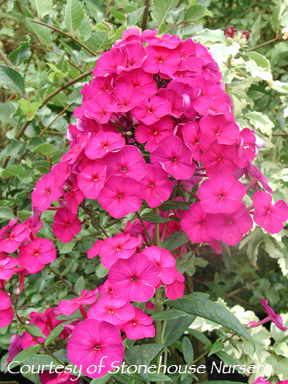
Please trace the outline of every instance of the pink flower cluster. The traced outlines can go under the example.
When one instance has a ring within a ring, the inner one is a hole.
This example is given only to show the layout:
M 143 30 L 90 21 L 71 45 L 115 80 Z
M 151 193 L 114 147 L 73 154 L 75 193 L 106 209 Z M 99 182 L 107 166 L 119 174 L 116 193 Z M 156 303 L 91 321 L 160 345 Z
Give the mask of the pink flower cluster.
M 88 253 L 88 259 L 99 255 L 101 262 L 109 271 L 107 280 L 102 286 L 69 301 L 64 299 L 55 310 L 68 316 L 79 309 L 85 319 L 65 328 L 66 336 L 72 332 L 67 345 L 69 359 L 76 365 L 84 364 L 83 370 L 88 377 L 100 377 L 110 370 L 112 362 L 122 361 L 124 352 L 121 333 L 132 340 L 154 336 L 155 332 L 151 317 L 132 302 L 149 302 L 157 289 L 164 284 L 166 296 L 174 300 L 184 294 L 184 278 L 175 267 L 176 257 L 187 251 L 185 246 L 170 252 L 155 245 L 156 225 L 139 218 L 138 214 L 143 202 L 150 208 L 160 207 L 159 215 L 168 222 L 159 225 L 160 239 L 164 240 L 173 233 L 184 230 L 193 243 L 209 243 L 217 253 L 221 252 L 219 241 L 235 246 L 253 226 L 253 221 L 271 233 L 279 233 L 288 217 L 288 206 L 283 200 L 273 204 L 268 180 L 252 162 L 256 158 L 263 141 L 248 128 L 241 130 L 233 117 L 231 99 L 225 92 L 218 66 L 206 48 L 190 39 L 183 41 L 178 37 L 167 35 L 157 37 L 158 30 L 141 32 L 136 28 L 130 28 L 123 33 L 123 38 L 98 59 L 91 83 L 83 86 L 81 93 L 83 97 L 82 105 L 74 110 L 75 124 L 70 124 L 67 135 L 71 148 L 53 168 L 38 181 L 32 194 L 32 203 L 35 214 L 23 224 L 12 221 L 0 231 L 0 249 L 3 253 L 0 262 L 1 294 L 5 295 L 5 281 L 15 272 L 20 274 L 20 291 L 26 273 L 36 273 L 42 270 L 44 265 L 55 260 L 56 252 L 50 240 L 38 238 L 36 234 L 42 226 L 41 213 L 49 209 L 56 211 L 52 227 L 55 237 L 68 244 L 81 230 L 86 221 L 80 222 L 78 215 L 94 215 L 85 206 L 87 199 L 97 201 L 102 209 L 117 220 L 137 211 L 138 218 L 128 222 L 121 232 L 112 237 L 98 239 Z M 168 201 L 183 202 L 183 198 L 177 195 L 178 187 L 183 190 L 191 203 L 190 210 L 161 210 L 162 203 Z M 37 324 L 45 335 L 55 327 L 55 318 L 45 314 L 31 315 L 31 324 Z M 98 364 L 106 355 L 105 368 L 100 372 L 89 372 L 89 366 Z M 11 318 L 11 303 L 6 295 L 3 310 L 5 320 Z M 247 192 L 252 196 L 254 188 L 253 205 L 247 208 L 243 200 Z M 25 334 L 21 342 L 22 349 L 34 342 Z M 18 252 L 18 259 L 6 255 Z

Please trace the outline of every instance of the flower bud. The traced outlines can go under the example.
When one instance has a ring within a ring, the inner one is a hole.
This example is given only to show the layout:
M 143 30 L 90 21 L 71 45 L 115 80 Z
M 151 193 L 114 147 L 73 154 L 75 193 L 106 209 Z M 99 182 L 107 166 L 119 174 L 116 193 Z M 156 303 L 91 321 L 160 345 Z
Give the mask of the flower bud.
M 229 37 L 233 39 L 235 36 L 237 32 L 236 28 L 232 26 L 227 26 L 224 31 L 224 35 L 227 37 Z
M 250 36 L 250 32 L 247 30 L 240 30 L 241 36 L 241 38 L 245 38 L 246 40 L 247 41 L 248 41 Z

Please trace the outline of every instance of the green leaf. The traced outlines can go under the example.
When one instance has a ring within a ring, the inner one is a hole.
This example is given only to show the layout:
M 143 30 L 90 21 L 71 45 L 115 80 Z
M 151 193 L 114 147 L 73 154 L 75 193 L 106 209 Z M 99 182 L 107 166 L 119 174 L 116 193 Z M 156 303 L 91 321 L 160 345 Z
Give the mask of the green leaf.
M 198 340 L 200 341 L 209 348 L 212 348 L 212 344 L 211 342 L 205 335 L 198 331 L 191 328 L 188 328 L 187 331 L 194 337 Z
M 54 151 L 54 145 L 47 143 L 43 143 L 36 147 L 33 151 L 33 153 L 38 153 L 48 155 L 48 154 L 52 154 Z
M 187 364 L 191 364 L 193 362 L 194 358 L 194 354 L 193 347 L 188 337 L 184 336 L 182 342 L 182 348 L 183 354 L 185 361 Z
M 39 17 L 42 17 L 49 14 L 52 7 L 52 0 L 30 0 L 31 3 L 34 9 L 36 9 Z
M 243 54 L 248 57 L 254 61 L 259 66 L 266 69 L 266 68 L 270 68 L 270 63 L 268 59 L 264 56 L 256 52 L 247 52 Z
M 220 351 L 224 348 L 224 344 L 220 341 L 216 341 L 213 345 L 208 355 L 208 356 L 212 356 L 211 355 Z
M 234 366 L 236 370 L 239 370 L 240 366 L 238 361 L 231 356 L 226 353 L 222 351 L 220 351 L 215 354 L 225 363 L 225 364 L 230 366 Z
M 10 364 L 10 368 L 13 368 L 17 366 L 28 359 L 37 354 L 41 347 L 41 346 L 37 344 L 38 345 L 34 345 L 22 351 L 17 355 L 15 356 L 13 360 Z M 15 361 L 15 364 L 13 364 L 13 361 Z
M 234 315 L 227 309 L 221 305 L 212 301 L 193 295 L 184 296 L 176 301 L 169 300 L 165 303 L 174 308 L 179 309 L 195 316 L 198 316 L 208 320 L 210 320 L 225 327 L 246 338 L 254 346 L 254 342 L 250 335 L 240 322 L 236 316 Z
M 168 15 L 168 14 L 173 7 L 177 4 L 177 0 L 156 0 L 152 6 L 151 9 L 151 15 L 153 20 L 154 20 L 159 31 L 160 32 L 162 24 L 164 24 Z
M 10 208 L 6 207 L 2 207 L 1 209 L 0 207 L 0 218 L 3 219 L 8 219 L 10 220 L 14 218 L 14 216 L 13 212 Z
M 179 231 L 171 234 L 164 242 L 162 246 L 164 248 L 170 251 L 172 251 L 186 244 L 189 240 L 186 233 L 183 231 Z
M 66 27 L 71 35 L 73 35 L 73 32 L 80 27 L 81 23 L 84 18 L 84 15 L 83 10 L 81 4 L 78 0 L 68 0 L 66 5 L 65 10 L 64 20 Z
M 163 343 L 167 346 L 169 346 L 175 343 L 182 335 L 185 331 L 192 323 L 195 320 L 196 316 L 191 316 L 187 317 L 183 317 L 172 320 L 167 321 L 163 339 Z
M 65 269 L 62 273 L 61 276 L 62 277 L 66 276 L 70 271 L 72 268 L 75 262 L 74 259 Z
M 42 337 L 46 338 L 46 337 L 42 332 L 40 328 L 37 325 L 31 324 L 27 325 L 24 326 L 24 327 L 27 332 L 31 335 L 37 337 Z
M 140 217 L 142 218 L 142 219 L 151 223 L 155 223 L 157 224 L 169 222 L 169 219 L 166 219 L 161 216 L 158 214 L 152 213 L 154 212 L 150 212 L 148 213 L 147 213 Z
M 108 382 L 112 375 L 109 373 L 108 372 L 105 376 L 98 378 L 94 379 L 89 383 L 92 384 L 106 384 Z
M 162 203 L 162 205 L 158 208 L 162 211 L 175 210 L 190 210 L 191 203 L 186 202 L 182 201 L 169 201 Z
M 75 284 L 75 290 L 80 296 L 81 294 L 81 293 L 85 287 L 85 280 L 83 276 L 80 276 L 77 280 Z
M 149 366 L 151 362 L 158 354 L 160 352 L 165 348 L 165 346 L 161 344 L 152 343 L 150 344 L 145 344 L 134 346 L 127 350 L 125 354 L 125 358 L 128 363 L 128 364 L 133 365 L 139 366 L 140 365 Z M 140 374 L 146 382 L 148 382 L 148 372 L 144 372 L 143 370 L 140 370 L 139 374 Z
M 24 80 L 21 74 L 17 71 L 10 67 L 8 67 L 4 65 L 0 65 L 0 86 L 4 86 L 8 88 L 8 89 L 18 93 L 23 94 L 25 90 L 25 87 Z
M 243 384 L 243 382 L 226 381 L 220 380 L 222 381 L 206 381 L 200 383 L 202 384 Z
M 94 51 L 96 51 L 104 49 L 110 46 L 110 41 L 109 37 L 108 32 L 103 31 L 95 31 L 91 36 L 85 43 L 87 46 L 89 48 Z
M 193 4 L 193 5 L 189 7 L 185 13 L 184 20 L 186 22 L 193 22 L 198 20 L 203 17 L 204 14 L 206 9 L 206 6 L 198 4 Z
M 84 41 L 88 40 L 91 36 L 92 32 L 92 23 L 90 19 L 87 15 L 84 15 L 84 17 L 80 24 L 78 28 L 78 31 L 83 38 Z
M 6 178 L 16 176 L 19 178 L 22 177 L 27 177 L 28 174 L 27 173 L 26 169 L 21 165 L 11 165 L 3 170 L 2 174 L 3 178 Z
M 170 309 L 158 313 L 154 313 L 152 316 L 153 320 L 157 321 L 160 320 L 168 320 L 177 319 L 181 317 L 188 316 L 189 316 L 186 312 L 177 310 L 178 309 Z
M 10 53 L 9 58 L 10 62 L 15 66 L 19 66 L 23 61 L 31 56 L 30 46 L 29 42 L 22 42 L 18 48 Z
M 164 374 L 159 372 L 160 373 L 156 372 L 158 373 L 148 373 L 148 376 L 149 382 L 172 382 L 172 379 L 168 376 Z
M 63 330 L 64 329 L 63 325 L 66 324 L 68 324 L 72 321 L 70 320 L 68 321 L 67 321 L 58 325 L 57 327 L 53 329 L 49 335 L 47 337 L 44 343 L 46 345 L 44 346 L 49 346 L 60 334 Z
M 127 20 L 127 24 L 130 25 L 135 25 L 139 20 L 143 14 L 145 7 L 146 6 L 141 6 L 143 7 L 140 7 L 134 11 L 128 14 Z
M 74 247 L 76 242 L 77 241 L 73 240 L 68 243 L 64 243 L 60 240 L 58 238 L 57 243 L 59 251 L 61 254 L 70 253 Z
M 31 18 L 26 17 L 26 24 L 28 29 L 35 35 L 39 38 L 43 40 L 46 44 L 46 45 L 50 46 L 50 45 L 52 41 L 52 37 L 51 30 L 45 26 L 34 23 L 33 23 Z

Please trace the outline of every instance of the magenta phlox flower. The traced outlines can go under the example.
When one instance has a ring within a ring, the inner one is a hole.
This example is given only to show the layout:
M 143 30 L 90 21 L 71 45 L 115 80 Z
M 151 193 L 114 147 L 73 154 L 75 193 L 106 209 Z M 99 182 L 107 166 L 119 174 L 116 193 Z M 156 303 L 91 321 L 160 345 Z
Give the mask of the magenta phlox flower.
M 18 222 L 19 218 L 17 217 L 14 219 L 10 220 L 8 224 L 0 229 L 0 237 L 1 239 L 6 236 L 8 236 L 9 232 L 8 231 Z
M 99 252 L 101 247 L 103 243 L 103 241 L 101 240 L 97 240 L 94 244 L 92 248 L 93 249 L 91 249 L 87 251 L 87 255 L 89 259 L 93 258 L 98 255 L 99 255 Z
M 127 145 L 119 151 L 115 153 L 108 154 L 103 160 L 107 166 L 107 177 L 112 176 L 116 176 L 129 177 L 139 181 L 147 174 L 147 165 L 140 151 L 137 147 L 131 145 Z
M 255 183 L 256 181 L 258 182 L 262 185 L 265 190 L 271 194 L 273 194 L 273 190 L 270 187 L 268 183 L 268 178 L 264 175 L 262 174 L 261 170 L 250 162 L 249 161 L 247 168 L 244 169 L 251 175 L 252 179 Z
M 125 67 L 126 65 L 126 59 L 125 55 L 122 51 L 121 49 L 116 47 L 107 52 L 104 52 L 101 56 L 97 61 L 96 67 L 93 70 L 93 76 L 96 77 L 101 76 L 105 76 L 110 73 L 117 73 L 119 67 Z
M 72 169 L 75 168 L 75 165 L 72 165 L 67 162 L 63 161 L 62 161 L 55 166 L 51 168 L 51 173 L 53 170 L 54 180 L 53 185 L 54 189 L 59 189 L 59 192 L 66 182 L 70 177 L 72 173 Z
M 11 301 L 9 296 L 7 293 L 0 290 L 0 328 L 6 327 L 8 325 L 12 322 L 14 315 L 13 309 L 12 309 L 11 305 Z
M 112 132 L 107 132 L 101 131 L 92 136 L 89 141 L 85 148 L 85 154 L 90 160 L 100 159 L 107 155 L 108 153 L 117 151 L 125 146 L 125 139 L 119 134 Z
M 174 124 L 171 118 L 167 116 L 165 116 L 153 124 L 148 126 L 144 125 L 137 125 L 135 132 L 135 136 L 136 140 L 140 143 L 146 143 L 145 148 L 148 152 L 152 152 L 158 145 L 163 138 L 167 136 L 173 135 Z
M 163 284 L 170 284 L 174 282 L 176 278 L 177 272 L 175 265 L 176 262 L 175 259 L 169 251 L 165 249 L 161 249 L 155 245 L 144 249 L 141 254 L 147 256 L 149 260 L 153 261 L 160 269 L 160 279 Z
M 212 143 L 216 141 L 220 144 L 225 144 L 230 145 L 235 144 L 239 136 L 239 127 L 235 122 L 233 114 L 226 113 L 228 114 L 214 115 L 215 116 L 209 115 L 205 116 L 204 118 L 200 120 L 200 127 L 202 135 L 200 143 L 201 147 L 204 151 L 209 148 Z
M 138 86 L 134 87 L 133 84 L 129 83 L 128 84 L 124 83 L 120 83 L 116 85 L 115 90 L 116 97 L 117 95 L 119 112 L 124 113 L 128 112 L 129 111 L 133 108 L 141 104 L 142 100 L 146 97 L 144 91 L 139 87 Z
M 146 176 L 140 181 L 141 194 L 142 200 L 143 198 L 152 209 L 161 205 L 163 201 L 167 201 L 169 198 L 173 190 L 173 184 L 168 178 L 167 174 L 162 168 L 148 164 L 148 171 Z
M 283 331 L 285 331 L 288 329 L 287 328 L 283 326 L 283 320 L 281 316 L 281 315 L 276 314 L 274 310 L 268 305 L 268 300 L 261 298 L 261 302 L 264 307 L 265 311 L 267 312 L 268 316 L 262 320 L 258 322 L 254 321 L 248 323 L 248 327 L 251 328 L 253 328 L 264 324 L 269 321 L 272 321 L 276 326 L 278 328 Z
M 196 243 L 203 243 L 208 242 L 212 240 L 211 236 L 208 234 L 207 227 L 208 216 L 211 216 L 202 210 L 200 202 L 196 202 L 190 206 L 190 211 L 186 211 L 183 216 L 181 221 L 181 225 L 182 229 L 186 232 L 189 239 Z M 212 218 L 213 221 L 214 214 Z
M 201 97 L 206 96 L 210 96 L 214 98 L 217 97 L 221 96 L 225 98 L 227 104 L 230 106 L 232 105 L 230 96 L 225 92 L 225 88 L 223 91 L 220 87 L 220 83 L 218 86 L 213 80 L 209 79 L 206 78 L 202 76 L 198 76 L 195 81 L 195 84 L 199 87 L 200 91 L 200 95 Z
M 54 217 L 54 221 L 51 226 L 55 236 L 65 243 L 69 243 L 74 237 L 74 235 L 78 234 L 81 230 L 81 224 L 76 214 L 74 214 L 70 211 L 63 208 L 59 208 Z
M 111 95 L 112 94 L 114 90 L 113 85 L 113 80 L 112 76 L 109 74 L 105 76 L 100 76 L 92 79 L 89 89 L 89 93 L 92 98 L 101 93 L 106 93 Z
M 37 234 L 42 227 L 43 225 L 43 221 L 41 220 L 41 216 L 42 212 L 40 212 L 37 208 L 32 206 L 33 214 L 30 218 L 26 219 L 23 224 L 27 227 L 28 227 L 34 236 Z
M 69 162 L 67 163 L 72 164 L 76 163 L 83 154 L 84 149 L 91 135 L 91 133 L 89 133 L 82 136 L 78 136 L 76 141 L 71 145 L 70 149 L 67 153 L 63 155 L 62 160 L 62 162 Z
M 80 380 L 80 379 L 75 376 L 71 375 L 69 374 L 71 373 L 65 372 L 66 371 L 57 374 L 57 373 L 52 371 L 51 373 L 48 371 L 44 371 L 43 373 L 41 372 L 40 371 L 39 376 L 41 384 L 78 384 Z
M 47 239 L 36 238 L 28 244 L 20 248 L 19 253 L 19 262 L 20 266 L 24 267 L 28 272 L 33 274 L 37 273 L 43 269 L 44 265 L 53 262 L 56 258 L 56 251 L 54 247 L 53 242 Z
M 121 326 L 122 330 L 126 333 L 127 337 L 131 340 L 135 340 L 142 339 L 147 337 L 152 338 L 155 336 L 155 329 L 153 325 L 153 321 L 152 317 L 145 314 L 141 309 L 137 308 L 135 308 L 135 316 L 129 321 Z
M 264 377 L 260 377 L 256 379 L 257 380 L 252 383 L 254 384 L 270 384 L 270 382 L 266 379 Z M 282 383 L 286 383 L 284 382 L 278 382 L 278 384 Z
M 178 70 L 178 66 L 181 60 L 181 56 L 177 51 L 168 49 L 169 48 L 154 46 L 147 46 L 146 49 L 148 55 L 143 63 L 142 67 L 145 72 L 156 74 L 156 73 L 160 73 L 160 75 L 166 75 L 171 76 Z
M 283 223 L 287 221 L 288 217 L 288 208 L 286 203 L 283 199 L 278 201 L 272 206 L 272 196 L 267 193 L 263 191 L 257 191 L 253 196 L 253 201 L 255 209 L 254 215 L 254 219 L 255 223 L 264 228 L 268 233 L 274 234 L 280 232 L 283 228 Z
M 184 111 L 184 99 L 182 95 L 178 92 L 172 89 L 166 89 L 163 88 L 159 90 L 158 95 L 164 99 L 169 100 L 172 106 L 169 114 L 174 117 L 176 118 L 180 118 Z
M 139 68 L 128 73 L 124 72 L 122 72 L 117 80 L 118 85 L 119 84 L 124 83 L 128 84 L 130 83 L 135 87 L 140 87 L 144 92 L 147 98 L 149 99 L 156 94 L 158 90 L 156 81 L 154 79 L 152 74 L 144 72 L 142 68 Z
M 183 139 L 185 143 L 191 150 L 193 155 L 193 159 L 198 162 L 201 161 L 201 151 L 200 144 L 201 134 L 199 124 L 197 121 L 188 121 L 181 124 Z
M 236 211 L 241 205 L 241 201 L 245 195 L 246 190 L 243 184 L 230 175 L 224 175 L 220 174 L 222 175 L 217 175 L 210 179 L 204 180 L 200 186 L 198 190 L 198 195 L 201 201 L 200 203 L 202 208 L 204 212 L 209 213 L 232 213 Z
M 16 271 L 17 270 L 16 266 L 18 266 L 18 259 L 7 256 L 5 258 L 0 260 L 0 280 L 7 280 L 11 278 Z
M 106 93 L 102 93 L 97 95 L 92 99 L 85 105 L 85 116 L 91 119 L 95 119 L 98 123 L 103 124 L 107 123 L 110 119 L 111 115 L 119 110 L 117 103 L 117 99 L 114 97 Z
M 122 343 L 120 331 L 115 325 L 102 321 L 100 322 L 95 319 L 86 319 L 76 325 L 68 342 L 67 349 L 67 355 L 70 361 L 79 368 L 81 365 L 82 369 L 82 373 L 86 376 L 93 378 L 101 377 L 121 364 L 124 356 L 124 347 Z M 99 369 L 98 367 L 101 361 L 105 366 Z
M 118 47 L 120 47 L 128 42 L 133 41 L 142 41 L 141 36 L 140 30 L 136 27 L 130 27 L 124 31 L 122 35 L 122 39 L 117 39 L 115 45 Z
M 149 45 L 150 46 L 155 46 L 168 48 L 172 50 L 176 48 L 181 42 L 182 41 L 178 36 L 174 35 L 164 34 L 163 36 L 159 37 L 154 36 L 148 37 L 147 36 L 146 41 Z
M 233 246 L 239 243 L 242 239 L 243 235 L 250 231 L 253 225 L 253 222 L 249 212 L 246 210 L 246 206 L 242 203 L 240 207 L 236 211 L 232 213 L 221 213 L 209 216 L 207 223 L 207 230 L 209 235 L 213 238 L 217 240 L 221 240 L 228 245 Z
M 77 180 L 75 180 L 69 192 L 66 192 L 63 196 L 67 204 L 67 209 L 71 211 L 73 214 L 77 214 L 79 204 L 83 201 L 84 197 L 84 195 L 80 190 L 78 186 Z
M 78 175 L 77 178 L 78 185 L 84 196 L 90 199 L 97 199 L 100 193 L 104 186 L 106 179 L 106 169 L 107 167 L 104 162 L 99 160 L 95 160 L 88 165 L 84 167 Z
M 215 140 L 210 146 L 202 155 L 201 160 L 204 167 L 206 171 L 207 176 L 211 178 L 212 177 L 218 174 L 232 175 L 237 167 L 234 161 L 237 156 L 237 150 L 235 145 L 230 145 L 218 144 Z
M 144 302 L 151 299 L 155 292 L 155 287 L 157 287 L 160 281 L 160 271 L 157 265 L 145 256 L 136 253 L 127 260 L 118 260 L 111 268 L 108 274 L 108 278 L 112 286 L 113 291 L 116 297 L 128 301 L 133 301 Z
M 106 295 L 99 298 L 96 303 L 91 306 L 88 313 L 88 318 L 94 318 L 100 321 L 106 321 L 109 323 L 116 325 L 123 324 L 132 319 L 135 315 L 135 310 L 132 304 L 125 302 L 127 301 L 115 298 L 110 298 Z
M 2 236 L 6 238 L 0 240 L 0 252 L 12 253 L 16 251 L 20 246 L 22 242 L 27 241 L 27 238 L 29 238 L 30 232 L 29 228 L 26 225 L 22 224 L 17 224 L 10 229 L 10 234 L 7 230 L 9 227 L 9 223 L 8 225 L 3 232 Z
M 151 164 L 157 166 L 161 166 L 166 172 L 170 174 L 177 180 L 185 179 L 189 179 L 193 174 L 195 169 L 195 165 L 192 160 L 192 154 L 191 150 L 187 147 L 179 137 L 172 135 L 164 138 L 151 154 L 150 158 L 151 160 Z
M 175 281 L 171 284 L 167 284 L 166 286 L 165 293 L 168 298 L 172 300 L 177 300 L 175 299 L 180 298 L 183 296 L 185 287 L 184 280 L 185 282 L 185 277 L 182 275 L 177 271 Z
M 126 60 L 126 65 L 124 66 L 120 66 L 118 69 L 118 74 L 121 70 L 126 71 L 131 71 L 133 70 L 141 67 L 143 62 L 147 56 L 147 54 L 146 50 L 140 42 L 136 41 L 131 41 L 121 46 L 121 49 L 125 56 Z
M 22 340 L 20 336 L 16 333 L 11 337 L 9 348 L 9 355 L 7 359 L 7 364 L 9 364 L 21 351 L 21 344 Z
M 205 96 L 202 96 L 198 98 L 195 102 L 193 106 L 196 111 L 202 116 L 223 114 L 231 112 L 231 108 L 226 104 L 224 97 L 213 97 L 209 95 Z
M 199 91 L 198 87 L 184 79 L 181 78 L 177 78 L 168 84 L 167 88 L 175 91 L 181 94 L 184 100 L 184 109 L 185 109 L 184 113 L 185 117 L 189 118 L 193 118 L 196 114 L 196 112 L 193 106 L 194 103 L 197 98 Z
M 139 219 L 135 219 L 133 223 L 129 220 L 124 230 L 124 233 L 129 233 L 134 236 L 139 238 L 141 243 L 144 242 L 149 245 L 149 240 L 147 235 L 143 228 L 143 227 Z M 153 238 L 154 230 L 154 224 L 150 223 L 147 221 L 143 220 L 143 224 L 144 224 L 151 238 Z
M 44 174 L 42 178 L 38 180 L 32 193 L 32 205 L 38 208 L 38 210 L 42 212 L 47 210 L 52 203 L 52 201 L 57 201 L 62 194 L 61 190 L 55 187 L 54 178 L 54 174 Z
M 116 298 L 114 294 L 112 286 L 109 280 L 108 279 L 99 287 L 100 293 L 103 296 L 108 296 L 110 298 Z
M 132 256 L 135 252 L 137 247 L 141 246 L 139 239 L 136 237 L 132 236 L 128 233 L 125 234 L 121 233 L 116 235 L 111 238 L 106 238 L 101 246 L 99 251 L 99 255 L 101 258 L 101 262 L 105 267 L 109 269 L 117 260 L 122 259 L 127 259 Z
M 107 181 L 98 198 L 100 204 L 103 209 L 107 210 L 110 215 L 115 218 L 123 217 L 130 213 L 138 211 L 141 207 L 142 201 L 140 194 L 140 187 L 138 182 L 130 177 L 110 176 Z
M 85 288 L 82 292 L 80 296 L 75 298 L 71 300 L 62 300 L 60 301 L 58 306 L 58 310 L 60 314 L 66 314 L 64 315 L 69 316 L 73 313 L 78 309 L 79 309 L 81 305 L 94 303 L 97 299 L 98 293 L 99 293 L 99 289 L 97 287 L 96 289 L 92 291 L 87 291 Z
M 157 96 L 153 96 L 150 100 L 144 99 L 141 104 L 135 107 L 131 111 L 132 115 L 139 121 L 147 125 L 151 125 L 157 121 L 162 117 L 169 114 L 172 108 L 171 102 L 161 97 Z
M 238 156 L 234 161 L 237 166 L 241 168 L 247 167 L 249 162 L 254 160 L 256 153 L 256 138 L 253 132 L 253 131 L 248 128 L 244 128 L 240 133 L 237 143 L 238 150 L 237 153 Z

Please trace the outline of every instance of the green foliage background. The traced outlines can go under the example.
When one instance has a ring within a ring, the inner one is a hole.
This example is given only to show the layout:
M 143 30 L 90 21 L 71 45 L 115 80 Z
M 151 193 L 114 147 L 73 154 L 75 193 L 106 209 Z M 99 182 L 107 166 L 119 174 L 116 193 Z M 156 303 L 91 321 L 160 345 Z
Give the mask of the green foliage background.
M 128 27 L 158 28 L 160 33 L 176 34 L 183 39 L 191 37 L 210 48 L 220 66 L 226 88 L 233 101 L 236 120 L 243 127 L 251 127 L 267 144 L 261 151 L 255 164 L 268 176 L 275 201 L 281 199 L 288 200 L 288 72 L 288 9 L 288 0 L 231 0 L 227 1 L 213 0 L 136 0 L 131 1 L 69 0 L 65 3 L 57 0 L 0 0 L 0 162 L 0 226 L 16 216 L 23 220 L 31 216 L 31 192 L 37 180 L 59 161 L 68 146 L 65 134 L 69 123 L 74 122 L 73 109 L 81 103 L 80 89 L 91 77 L 92 70 L 102 52 L 110 48 Z M 179 268 L 186 273 L 187 293 L 202 291 L 223 306 L 227 304 L 233 313 L 241 314 L 244 325 L 255 318 L 255 314 L 263 316 L 260 297 L 266 298 L 277 313 L 288 313 L 288 233 L 286 228 L 280 233 L 272 236 L 258 228 L 247 235 L 238 247 L 226 247 L 221 256 L 215 255 L 211 248 L 201 246 L 192 258 L 183 259 Z M 70 244 L 64 244 L 58 240 L 58 258 L 53 264 L 53 271 L 45 269 L 42 274 L 31 275 L 20 304 L 24 317 L 32 311 L 43 311 L 50 305 L 70 296 L 71 290 L 55 277 L 55 272 L 78 293 L 85 287 L 92 289 L 103 281 L 108 271 L 95 259 L 89 260 L 83 256 L 100 235 L 99 224 L 112 236 L 120 226 L 106 217 L 98 206 L 91 206 L 95 214 L 92 227 L 82 230 Z M 236 337 L 232 343 L 224 341 L 232 334 L 208 320 L 200 321 L 196 318 L 189 330 L 196 358 L 210 349 L 227 362 L 237 359 L 243 363 L 260 362 L 276 366 L 272 382 L 288 379 L 288 332 L 280 332 L 272 325 L 270 331 L 263 327 L 248 331 L 256 341 L 256 353 L 249 343 Z M 165 344 L 174 346 L 171 361 L 188 361 L 191 357 L 186 335 L 177 341 L 191 322 L 191 318 L 179 317 L 177 313 L 168 319 L 167 329 L 180 328 L 182 333 Z M 225 38 L 223 31 L 227 25 L 249 30 L 251 35 L 247 43 L 238 35 L 233 41 Z M 0 330 L 0 348 L 8 349 L 11 336 L 17 329 L 16 324 Z M 39 235 L 53 239 L 51 227 L 53 212 L 47 211 L 42 216 L 45 223 Z M 139 383 L 140 378 L 119 378 L 119 382 Z M 185 378 L 181 383 L 190 384 L 190 378 Z M 37 377 L 27 375 L 37 384 Z M 255 375 L 251 375 L 250 382 L 256 379 Z M 12 279 L 8 286 L 17 282 Z M 283 315 L 287 324 L 288 315 Z M 1 362 L 4 371 L 5 359 Z

